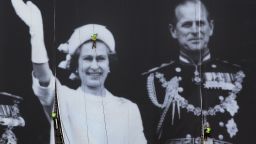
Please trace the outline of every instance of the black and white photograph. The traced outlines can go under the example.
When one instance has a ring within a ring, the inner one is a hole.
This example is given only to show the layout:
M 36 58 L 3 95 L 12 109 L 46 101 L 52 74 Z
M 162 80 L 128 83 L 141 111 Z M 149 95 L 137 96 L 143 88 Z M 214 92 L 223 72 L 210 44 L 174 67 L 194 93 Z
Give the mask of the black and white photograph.
M 211 144 L 233 144 L 254 143 L 253 133 L 256 128 L 254 107 L 256 103 L 256 78 L 255 74 L 256 70 L 254 53 L 256 45 L 255 37 L 256 29 L 256 3 L 252 0 L 164 0 L 160 1 L 150 0 L 54 0 L 47 1 L 38 0 L 0 0 L 0 34 L 0 140 L 1 144 L 104 144 L 192 144 L 196 143 Z

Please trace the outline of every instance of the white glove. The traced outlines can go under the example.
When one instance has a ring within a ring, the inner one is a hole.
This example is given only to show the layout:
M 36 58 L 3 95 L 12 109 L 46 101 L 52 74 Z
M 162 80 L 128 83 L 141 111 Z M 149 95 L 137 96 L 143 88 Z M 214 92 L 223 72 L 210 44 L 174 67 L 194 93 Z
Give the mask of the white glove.
M 21 19 L 29 28 L 31 37 L 31 43 L 32 51 L 31 49 L 32 54 L 31 58 L 33 63 L 44 63 L 48 62 L 48 58 L 47 53 L 44 42 L 44 38 L 43 25 L 42 16 L 40 11 L 37 6 L 30 1 L 29 1 L 26 3 L 23 2 L 23 0 L 11 0 L 11 1 L 16 13 Z

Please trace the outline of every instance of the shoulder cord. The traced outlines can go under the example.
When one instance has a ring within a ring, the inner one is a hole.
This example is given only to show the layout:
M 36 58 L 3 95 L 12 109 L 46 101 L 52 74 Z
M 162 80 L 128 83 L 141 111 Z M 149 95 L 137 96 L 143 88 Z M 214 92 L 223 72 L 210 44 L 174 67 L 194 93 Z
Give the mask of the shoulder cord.
M 179 117 L 180 119 L 180 99 L 177 95 L 177 90 L 179 83 L 177 77 L 173 77 L 170 81 L 167 82 L 165 78 L 164 79 L 163 74 L 159 73 L 156 74 L 162 84 L 162 86 L 166 88 L 166 93 L 165 95 L 163 104 L 160 104 L 157 99 L 155 90 L 154 79 L 154 73 L 152 73 L 148 76 L 147 83 L 148 94 L 151 101 L 154 105 L 164 110 L 161 115 L 160 119 L 157 126 L 157 130 L 156 132 L 159 139 L 161 136 L 161 131 L 165 117 L 171 105 L 172 105 L 172 126 L 173 124 L 174 120 L 175 108 L 177 103 L 177 108 Z

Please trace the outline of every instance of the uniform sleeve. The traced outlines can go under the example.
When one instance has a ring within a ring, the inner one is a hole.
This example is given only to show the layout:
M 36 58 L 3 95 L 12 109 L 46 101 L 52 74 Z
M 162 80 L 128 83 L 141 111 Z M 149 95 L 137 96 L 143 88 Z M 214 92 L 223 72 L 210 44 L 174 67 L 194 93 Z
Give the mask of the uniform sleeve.
M 136 104 L 132 104 L 132 106 L 130 106 L 129 114 L 130 116 L 130 126 L 129 128 L 130 132 L 129 137 L 130 135 L 129 140 L 129 144 L 145 144 L 147 143 L 146 139 L 144 135 L 143 124 L 142 126 L 142 121 L 141 117 L 140 112 L 137 105 Z

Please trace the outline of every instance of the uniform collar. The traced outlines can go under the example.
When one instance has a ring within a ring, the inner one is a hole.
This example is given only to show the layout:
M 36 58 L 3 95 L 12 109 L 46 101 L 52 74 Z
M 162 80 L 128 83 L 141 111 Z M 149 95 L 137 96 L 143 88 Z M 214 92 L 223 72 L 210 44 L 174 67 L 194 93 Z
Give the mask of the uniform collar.
M 191 58 L 189 58 L 189 56 L 184 55 L 180 54 L 179 57 L 179 59 L 182 63 L 194 65 L 194 64 Z M 211 59 L 211 55 L 212 54 L 208 53 L 207 54 L 203 56 L 202 54 L 202 62 L 197 65 L 200 65 L 210 60 Z

